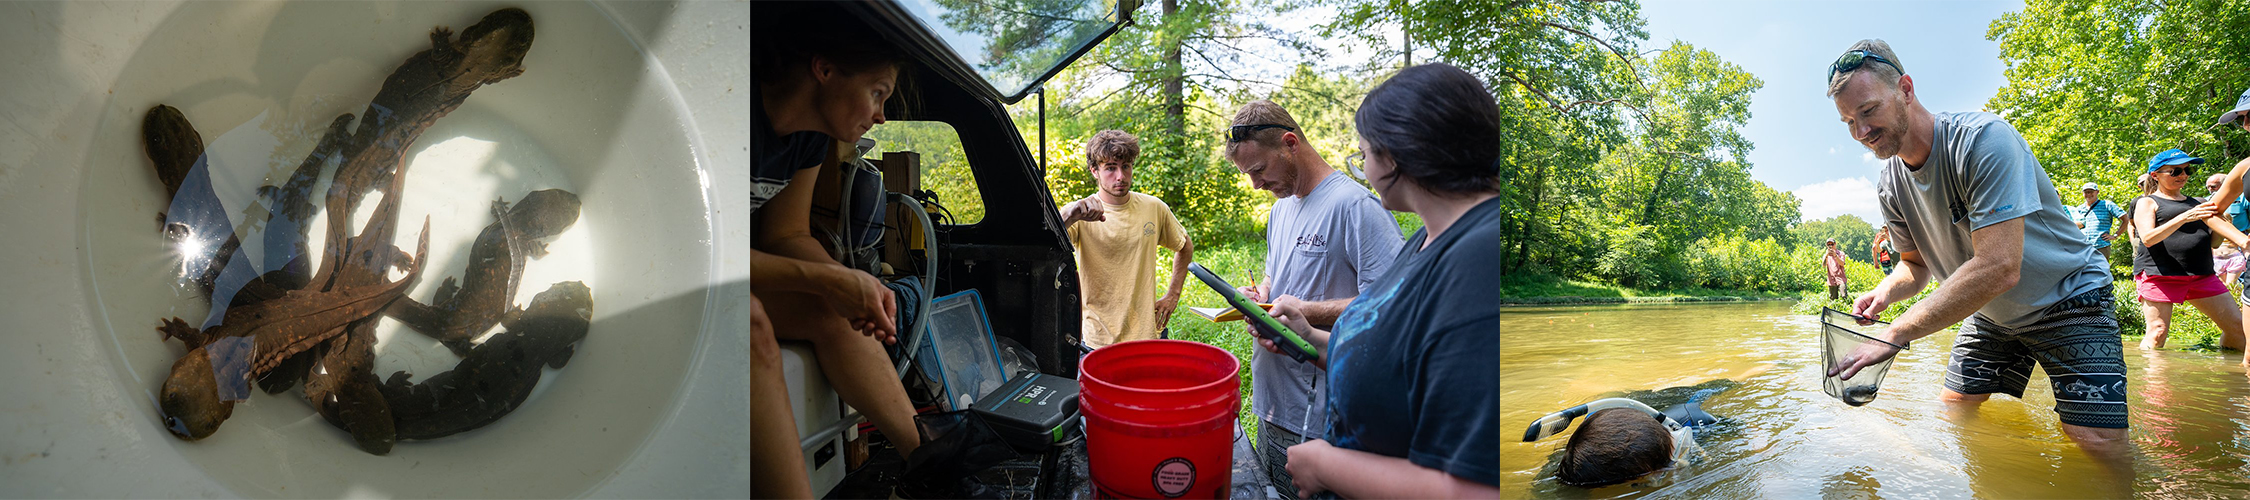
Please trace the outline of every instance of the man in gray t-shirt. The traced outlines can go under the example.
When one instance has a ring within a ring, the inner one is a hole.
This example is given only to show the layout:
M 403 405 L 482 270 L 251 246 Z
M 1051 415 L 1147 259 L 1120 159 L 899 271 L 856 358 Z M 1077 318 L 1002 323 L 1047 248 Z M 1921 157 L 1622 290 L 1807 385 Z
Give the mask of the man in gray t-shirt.
M 2127 411 L 2122 349 L 2105 265 L 2067 215 L 2049 177 L 2011 124 L 1989 112 L 1933 113 L 1923 108 L 1908 77 L 1888 45 L 1879 40 L 1862 40 L 1831 65 L 1829 94 L 1853 137 L 1886 161 L 1876 192 L 1901 263 L 1880 285 L 1855 301 L 1853 314 L 1872 319 L 1893 303 L 1911 298 L 1934 279 L 1944 284 L 1903 314 L 1879 337 L 1899 346 L 1962 322 L 1950 356 L 1943 400 L 1952 405 L 1973 407 L 1998 392 L 2021 397 L 2035 363 L 2045 369 L 2056 392 L 2057 412 L 2064 433 L 2113 470 L 2129 466 L 2125 433 Z M 1855 376 L 1861 368 L 1894 356 L 1898 348 L 1869 342 L 1839 363 L 1830 375 Z
M 1350 300 L 1382 276 L 1405 242 L 1396 222 L 1368 189 L 1328 165 L 1299 133 L 1296 122 L 1279 105 L 1261 100 L 1244 105 L 1235 118 L 1224 153 L 1256 187 L 1271 192 L 1277 199 L 1269 215 L 1263 285 L 1245 286 L 1240 291 L 1255 301 L 1296 302 L 1314 325 L 1332 324 Z M 1254 349 L 1252 362 L 1252 410 L 1260 419 L 1258 446 L 1262 464 L 1276 488 L 1271 493 L 1288 499 L 1295 493 L 1286 469 L 1287 448 L 1326 431 L 1326 370 L 1260 349 Z

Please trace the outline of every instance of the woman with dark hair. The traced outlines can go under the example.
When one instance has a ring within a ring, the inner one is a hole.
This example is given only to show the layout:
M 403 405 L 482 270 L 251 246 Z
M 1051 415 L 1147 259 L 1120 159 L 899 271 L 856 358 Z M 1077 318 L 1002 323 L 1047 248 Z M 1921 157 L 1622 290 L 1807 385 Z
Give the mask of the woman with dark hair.
M 1273 315 L 1318 348 L 1322 365 L 1329 370 L 1329 424 L 1323 438 L 1289 448 L 1288 468 L 1301 498 L 1325 492 L 1347 497 L 1388 498 L 1497 497 L 1498 465 L 1498 194 L 1499 129 L 1497 101 L 1478 78 L 1447 64 L 1409 67 L 1369 92 L 1354 119 L 1362 152 L 1347 158 L 1347 167 L 1374 186 L 1385 209 L 1420 214 L 1426 226 L 1410 237 L 1384 276 L 1347 306 L 1330 333 L 1309 326 L 1295 297 L 1276 298 Z
M 883 107 L 896 85 L 900 62 L 870 41 L 840 30 L 779 29 L 793 34 L 758 41 L 789 40 L 785 43 L 752 43 L 758 58 L 752 95 L 752 364 L 752 496 L 762 498 L 808 498 L 812 496 L 784 377 L 776 337 L 812 342 L 824 375 L 848 404 L 866 413 L 903 455 L 909 455 L 920 443 L 911 405 L 882 343 L 896 343 L 894 295 L 875 276 L 838 264 L 810 234 L 810 210 L 819 167 L 830 164 L 837 144 L 852 144 L 875 125 L 884 123 Z

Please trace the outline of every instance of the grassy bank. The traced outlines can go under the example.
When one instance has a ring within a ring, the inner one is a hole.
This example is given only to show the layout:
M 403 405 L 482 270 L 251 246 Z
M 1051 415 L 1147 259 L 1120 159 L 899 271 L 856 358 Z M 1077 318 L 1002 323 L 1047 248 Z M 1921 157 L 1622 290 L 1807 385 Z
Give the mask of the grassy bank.
M 1224 301 L 1208 287 L 1192 276 L 1184 279 L 1179 307 L 1167 323 L 1171 338 L 1199 342 L 1222 348 L 1235 355 L 1243 366 L 1239 373 L 1241 404 L 1238 423 L 1255 438 L 1257 417 L 1251 411 L 1251 371 L 1249 367 L 1253 350 L 1259 349 L 1253 336 L 1246 332 L 1242 322 L 1214 323 L 1195 314 L 1186 307 L 1225 307 Z M 1266 247 L 1262 240 L 1240 243 L 1224 243 L 1217 246 L 1197 248 L 1194 257 L 1196 261 L 1232 283 L 1245 284 L 1262 271 Z M 1169 284 L 1172 266 L 1170 252 L 1160 252 L 1160 265 L 1157 273 L 1160 282 Z
M 1713 302 L 1769 300 L 1796 300 L 1800 294 L 1793 292 L 1777 292 L 1705 289 L 1701 288 L 1670 290 L 1644 290 L 1580 281 L 1535 277 L 1531 278 L 1504 278 L 1500 293 L 1502 305 L 1543 305 Z

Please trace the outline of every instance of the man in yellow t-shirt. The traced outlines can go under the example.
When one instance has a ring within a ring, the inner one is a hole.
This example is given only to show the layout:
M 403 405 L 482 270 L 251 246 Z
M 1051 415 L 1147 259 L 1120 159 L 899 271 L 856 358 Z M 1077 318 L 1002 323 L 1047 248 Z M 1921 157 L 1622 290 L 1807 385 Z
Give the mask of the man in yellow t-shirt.
M 1119 130 L 1104 130 L 1094 135 L 1087 143 L 1088 166 L 1099 188 L 1094 195 L 1063 205 L 1059 210 L 1075 250 L 1083 300 L 1081 336 L 1088 346 L 1097 348 L 1117 342 L 1157 338 L 1178 303 L 1187 265 L 1192 261 L 1193 245 L 1186 231 L 1162 201 L 1150 195 L 1130 191 L 1133 165 L 1139 154 L 1138 138 Z M 1155 272 L 1158 247 L 1175 252 L 1170 282 L 1158 298 Z

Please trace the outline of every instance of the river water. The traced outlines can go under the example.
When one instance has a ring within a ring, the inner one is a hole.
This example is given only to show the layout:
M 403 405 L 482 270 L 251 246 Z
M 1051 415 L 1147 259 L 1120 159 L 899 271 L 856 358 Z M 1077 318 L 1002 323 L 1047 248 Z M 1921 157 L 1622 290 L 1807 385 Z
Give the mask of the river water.
M 1917 340 L 1891 367 L 1876 401 L 1853 408 L 1821 392 L 1818 317 L 1791 313 L 1786 302 L 1735 304 L 1508 308 L 1501 313 L 1502 491 L 1505 498 L 2234 498 L 2250 495 L 2250 384 L 2235 352 L 2213 353 L 2167 349 L 2148 353 L 2127 345 L 2132 455 L 2129 468 L 2103 466 L 2060 433 L 2045 372 L 2035 373 L 2022 399 L 1997 394 L 1977 408 L 1952 411 L 1940 399 L 1952 330 Z M 1532 443 L 1520 442 L 1522 431 L 1544 414 L 1605 397 L 1634 394 L 1658 409 L 1685 400 L 1689 393 L 1703 393 L 1703 408 L 1726 421 L 1697 431 L 1701 456 L 1687 464 L 1625 484 L 1588 490 L 1564 485 L 1552 477 L 1568 434 Z

